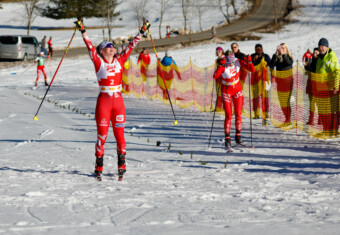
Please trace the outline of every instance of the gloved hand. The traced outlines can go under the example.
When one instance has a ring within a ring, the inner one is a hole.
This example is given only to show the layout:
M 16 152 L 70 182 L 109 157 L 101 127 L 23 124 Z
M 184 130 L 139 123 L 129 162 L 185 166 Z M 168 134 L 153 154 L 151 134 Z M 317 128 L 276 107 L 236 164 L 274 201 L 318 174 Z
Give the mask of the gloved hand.
M 77 21 L 74 22 L 79 30 L 80 32 L 81 30 L 81 33 L 87 32 L 86 31 L 82 22 L 83 22 L 82 18 L 81 17 L 77 17 Z
M 265 85 L 265 90 L 268 91 L 271 89 L 271 85 L 270 81 L 267 82 L 266 80 Z
M 140 30 L 140 33 L 143 34 L 149 29 L 151 25 L 148 20 L 146 20 Z
M 218 58 L 217 61 L 218 64 L 223 66 L 224 65 L 226 64 L 226 59 L 224 58 Z
M 247 63 L 252 63 L 252 59 L 251 55 L 248 54 L 247 58 L 246 56 L 246 60 L 249 62 Z

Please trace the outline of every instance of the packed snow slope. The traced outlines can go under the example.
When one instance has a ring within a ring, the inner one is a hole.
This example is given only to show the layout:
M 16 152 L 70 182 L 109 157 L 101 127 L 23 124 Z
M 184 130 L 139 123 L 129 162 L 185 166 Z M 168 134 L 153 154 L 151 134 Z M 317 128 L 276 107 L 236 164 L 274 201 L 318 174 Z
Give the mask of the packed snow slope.
M 127 172 L 122 182 L 117 181 L 117 160 L 115 143 L 111 128 L 106 145 L 103 182 L 97 182 L 93 176 L 95 158 L 94 149 L 97 134 L 94 116 L 98 87 L 92 63 L 87 55 L 77 58 L 65 58 L 38 115 L 39 121 L 32 120 L 46 90 L 40 78 L 38 89 L 32 89 L 36 75 L 36 69 L 18 65 L 0 69 L 0 233 L 15 234 L 245 234 L 339 234 L 340 226 L 340 173 L 339 140 L 316 140 L 301 132 L 285 132 L 271 126 L 263 127 L 260 120 L 252 120 L 252 128 L 248 118 L 243 119 L 243 137 L 246 144 L 255 145 L 256 149 L 236 148 L 234 153 L 227 153 L 223 148 L 223 117 L 217 116 L 215 120 L 210 150 L 208 143 L 213 113 L 202 113 L 194 109 L 181 109 L 174 106 L 179 125 L 173 126 L 173 117 L 170 107 L 161 103 L 124 95 L 127 117 L 125 137 L 127 142 Z M 335 29 L 339 23 L 339 4 L 333 11 L 332 1 L 315 1 L 311 4 L 305 0 L 306 8 L 302 9 L 300 16 L 296 16 L 297 22 L 282 29 L 280 35 L 265 35 L 261 42 L 268 51 L 274 52 L 276 45 L 282 41 L 288 43 L 294 55 L 299 57 L 306 47 L 315 46 L 320 36 L 329 38 L 331 47 L 339 54 L 339 38 Z M 186 64 L 190 56 L 199 67 L 213 64 L 215 43 L 172 52 L 177 64 Z M 239 42 L 242 50 L 252 52 L 257 41 Z M 59 38 L 67 43 L 72 32 L 67 31 Z M 51 60 L 53 73 L 57 67 L 60 57 Z M 78 33 L 74 45 L 82 40 Z M 230 41 L 221 46 L 230 47 Z M 51 72 L 47 66 L 49 81 Z M 232 136 L 236 132 L 232 125 Z M 94 36 L 95 30 L 88 33 Z M 161 144 L 156 146 L 158 140 Z

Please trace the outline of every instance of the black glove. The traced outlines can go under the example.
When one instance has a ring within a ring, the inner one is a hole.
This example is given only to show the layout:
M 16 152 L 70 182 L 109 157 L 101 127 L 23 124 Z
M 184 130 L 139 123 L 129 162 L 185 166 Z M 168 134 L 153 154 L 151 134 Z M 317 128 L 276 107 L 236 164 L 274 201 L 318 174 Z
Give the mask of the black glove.
M 140 33 L 143 34 L 149 29 L 151 25 L 148 20 L 146 20 L 140 30 Z
M 81 33 L 87 32 L 86 31 L 82 22 L 83 22 L 82 18 L 81 17 L 77 17 L 77 21 L 74 22 L 79 30 L 80 32 L 81 30 Z

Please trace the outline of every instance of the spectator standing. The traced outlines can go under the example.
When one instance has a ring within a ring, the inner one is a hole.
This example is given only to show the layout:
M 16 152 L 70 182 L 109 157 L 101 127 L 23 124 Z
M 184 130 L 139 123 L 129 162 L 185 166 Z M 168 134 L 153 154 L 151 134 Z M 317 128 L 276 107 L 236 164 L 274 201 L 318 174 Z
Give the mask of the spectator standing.
M 277 84 L 278 96 L 280 107 L 285 118 L 281 127 L 291 127 L 291 111 L 290 100 L 292 92 L 293 86 L 293 74 L 292 69 L 293 61 L 293 57 L 289 50 L 287 45 L 284 43 L 280 43 L 282 44 L 278 45 L 276 53 L 272 56 L 271 63 L 271 68 L 276 68 L 276 72 L 277 71 L 281 72 L 282 76 L 274 76 Z M 286 71 L 286 73 L 282 73 L 282 71 Z
M 261 107 L 260 102 L 260 98 L 262 95 L 262 107 L 264 123 L 266 126 L 268 123 L 269 114 L 268 116 L 269 109 L 268 96 L 268 91 L 264 91 L 263 88 L 263 83 L 267 82 L 267 76 L 264 76 L 263 70 L 266 69 L 261 66 L 255 68 L 255 73 L 252 74 L 251 81 L 251 86 L 253 97 L 252 96 L 253 105 L 252 109 L 254 110 L 255 115 L 254 119 L 260 118 Z M 255 53 L 251 54 L 252 61 L 254 65 L 255 66 L 259 65 L 262 61 L 263 60 L 265 61 L 265 65 L 262 66 L 266 67 L 271 64 L 270 63 L 271 60 L 269 56 L 263 52 L 263 48 L 261 44 L 256 44 L 255 47 Z M 260 82 L 262 79 L 262 83 Z
M 255 53 L 251 54 L 252 60 L 252 61 L 254 65 L 255 66 L 261 63 L 262 59 L 264 58 L 264 59 L 267 63 L 269 66 L 270 64 L 271 59 L 269 55 L 264 53 L 263 50 L 263 48 L 261 44 L 256 44 L 255 47 Z
M 140 53 L 137 61 L 137 65 L 140 61 L 143 61 L 146 66 L 148 67 L 150 65 L 151 61 L 151 60 L 150 56 L 146 48 L 144 47 L 142 51 Z
M 316 65 L 318 58 L 319 52 L 318 48 L 314 48 L 313 53 L 312 59 L 308 62 L 305 67 L 306 71 L 306 74 L 308 77 L 306 88 L 306 94 L 308 94 L 309 100 L 309 105 L 310 103 L 309 110 L 309 118 L 307 123 L 305 124 L 310 125 L 312 125 L 314 121 L 315 106 L 317 105 L 316 100 L 315 102 L 315 97 L 312 96 L 317 93 L 313 92 L 312 85 L 312 78 L 315 77 L 312 73 L 315 73 L 316 71 Z
M 233 42 L 231 45 L 231 49 L 234 54 L 235 57 L 240 60 L 244 60 L 246 61 L 247 59 L 245 54 L 240 51 L 239 46 L 236 42 Z
M 42 53 L 43 51 L 45 56 L 47 54 L 46 45 L 47 42 L 45 41 L 47 40 L 46 37 L 45 35 L 41 41 L 41 51 Z
M 324 90 L 320 87 L 316 87 L 317 92 L 316 96 L 323 99 L 321 100 L 328 100 L 328 103 L 322 102 L 319 98 L 316 105 L 321 108 L 318 110 L 321 123 L 323 126 L 323 132 L 330 135 L 338 136 L 339 122 L 339 70 L 340 68 L 337 57 L 335 53 L 329 46 L 328 40 L 325 38 L 321 38 L 318 44 L 318 48 L 320 53 L 317 60 L 316 65 L 316 74 L 327 74 L 327 77 L 317 76 L 317 78 L 324 78 L 323 81 L 327 78 L 327 84 L 328 90 Z
M 312 53 L 310 48 L 309 47 L 306 53 L 305 52 L 302 58 L 303 65 L 305 66 L 306 69 L 306 65 L 310 63 L 312 59 Z
M 48 43 L 47 41 L 49 51 L 48 54 L 51 58 L 53 55 L 52 39 L 52 36 L 50 36 Z

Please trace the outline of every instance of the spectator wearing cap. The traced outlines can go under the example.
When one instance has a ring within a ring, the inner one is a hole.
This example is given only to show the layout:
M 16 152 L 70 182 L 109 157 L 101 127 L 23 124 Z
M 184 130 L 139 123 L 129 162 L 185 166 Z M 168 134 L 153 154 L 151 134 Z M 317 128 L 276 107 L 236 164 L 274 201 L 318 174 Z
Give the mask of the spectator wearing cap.
M 246 55 L 240 51 L 239 46 L 236 42 L 233 42 L 231 45 L 231 49 L 234 54 L 234 56 L 238 59 L 246 61 Z
M 328 40 L 322 37 L 319 41 L 318 46 L 320 54 L 319 53 L 318 59 L 316 65 L 316 73 L 320 74 L 329 73 L 333 72 L 339 69 L 339 65 L 337 57 L 335 53 L 329 46 Z
M 316 88 L 317 94 L 315 95 L 321 97 L 325 97 L 329 98 L 324 101 L 328 100 L 331 102 L 328 104 L 324 102 L 316 105 L 319 107 L 323 106 L 320 114 L 319 112 L 320 119 L 325 131 L 331 132 L 335 130 L 335 136 L 339 135 L 338 134 L 339 122 L 339 99 L 338 95 L 339 87 L 339 68 L 340 68 L 337 57 L 335 53 L 329 46 L 328 40 L 325 38 L 321 38 L 319 41 L 318 46 L 320 54 L 319 55 L 316 64 L 316 74 L 330 74 L 326 77 L 329 79 L 327 83 L 329 91 L 323 91 Z
M 225 54 L 223 48 L 221 47 L 217 47 L 216 50 L 216 55 L 217 57 L 215 63 L 217 67 L 219 63 L 219 60 L 225 58 Z
M 261 63 L 262 59 L 264 58 L 264 59 L 267 63 L 269 66 L 271 59 L 269 55 L 264 53 L 263 50 L 263 48 L 261 44 L 256 44 L 255 47 L 255 53 L 251 54 L 252 60 L 252 61 L 254 65 L 255 66 Z

